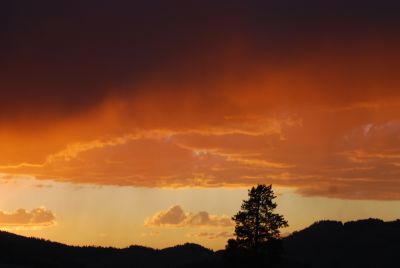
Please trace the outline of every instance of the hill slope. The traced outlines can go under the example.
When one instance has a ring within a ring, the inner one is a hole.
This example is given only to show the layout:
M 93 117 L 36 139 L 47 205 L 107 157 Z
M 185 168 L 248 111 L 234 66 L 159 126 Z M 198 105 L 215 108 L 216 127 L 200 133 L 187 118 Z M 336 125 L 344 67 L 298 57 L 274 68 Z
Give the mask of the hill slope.
M 198 265 L 206 265 L 210 267 L 217 262 L 217 254 L 211 250 L 205 248 L 199 245 L 189 243 L 173 247 L 157 250 L 140 246 L 133 246 L 123 249 L 95 247 L 75 247 L 35 238 L 29 238 L 5 232 L 0 232 L 0 267 L 61 267 L 147 267 L 151 268 L 166 267 L 201 267 Z
M 284 246 L 288 258 L 304 264 L 307 267 L 400 267 L 400 259 L 398 255 L 400 252 L 400 221 L 386 222 L 376 219 L 370 219 L 343 223 L 335 221 L 320 221 L 301 231 L 295 233 L 284 239 Z
M 25 237 L 5 232 L 0 232 L 0 267 L 11 268 L 48 267 L 142 267 L 150 268 L 167 267 L 209 267 L 221 267 L 223 251 L 215 252 L 195 244 L 187 244 L 159 250 L 138 246 L 133 246 L 123 249 L 92 247 L 75 247 L 39 239 Z M 283 239 L 283 243 L 285 250 L 285 258 L 284 267 L 400 267 L 400 261 L 397 255 L 400 251 L 400 221 L 386 222 L 374 219 L 343 223 L 335 221 L 320 221 L 303 230 L 294 233 L 288 237 Z

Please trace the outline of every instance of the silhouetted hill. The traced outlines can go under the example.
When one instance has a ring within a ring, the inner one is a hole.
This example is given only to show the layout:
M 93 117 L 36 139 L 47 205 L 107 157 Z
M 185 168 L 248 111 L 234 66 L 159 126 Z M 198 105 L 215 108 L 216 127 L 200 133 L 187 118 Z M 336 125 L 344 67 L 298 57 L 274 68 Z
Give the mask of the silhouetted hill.
M 215 252 L 196 244 L 185 244 L 159 250 L 140 246 L 132 246 L 123 249 L 96 247 L 75 247 L 35 238 L 29 238 L 5 232 L 0 232 L 0 267 L 9 268 L 48 267 L 142 267 L 150 268 L 167 267 L 183 268 L 188 267 L 196 268 L 201 267 L 221 267 L 223 251 Z M 335 221 L 320 221 L 303 230 L 294 233 L 282 240 L 285 250 L 285 259 L 283 267 L 400 267 L 400 262 L 397 256 L 400 251 L 400 221 L 386 222 L 375 219 L 363 220 L 343 223 Z
M 369 219 L 343 223 L 335 221 L 320 221 L 301 231 L 293 233 L 292 235 L 284 239 L 284 245 L 287 258 L 298 263 L 298 267 L 301 263 L 305 267 L 400 267 L 400 220 L 390 222 L 386 222 L 376 219 Z
M 0 267 L 88 267 L 147 267 L 151 268 L 160 267 L 201 267 L 197 265 L 207 264 L 211 268 L 217 261 L 217 255 L 213 251 L 196 244 L 186 244 L 159 250 L 138 246 L 132 246 L 123 249 L 96 247 L 79 247 L 69 246 L 45 240 L 20 236 L 6 232 L 0 232 Z

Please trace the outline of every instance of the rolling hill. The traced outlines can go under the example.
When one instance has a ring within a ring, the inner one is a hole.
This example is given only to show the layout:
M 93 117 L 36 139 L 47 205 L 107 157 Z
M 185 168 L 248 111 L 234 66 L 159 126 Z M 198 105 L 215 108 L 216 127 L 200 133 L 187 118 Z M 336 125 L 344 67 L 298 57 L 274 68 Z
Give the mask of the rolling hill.
M 224 251 L 213 251 L 196 244 L 189 243 L 159 250 L 140 246 L 132 246 L 123 249 L 96 247 L 77 247 L 35 238 L 29 238 L 6 232 L 0 232 L 0 267 L 10 268 L 55 267 L 142 267 L 150 268 L 167 267 L 183 268 L 188 267 L 223 267 L 223 257 Z M 343 223 L 336 221 L 320 221 L 283 239 L 285 255 L 282 267 L 400 267 L 400 260 L 398 256 L 400 249 L 400 220 L 388 222 L 376 219 L 368 219 Z

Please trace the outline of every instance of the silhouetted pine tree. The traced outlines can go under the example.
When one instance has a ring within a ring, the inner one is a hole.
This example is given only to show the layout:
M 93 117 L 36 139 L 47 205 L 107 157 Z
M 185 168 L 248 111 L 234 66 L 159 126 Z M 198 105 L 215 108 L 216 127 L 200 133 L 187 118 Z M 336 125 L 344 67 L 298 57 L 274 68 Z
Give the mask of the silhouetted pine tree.
M 281 253 L 280 240 L 280 228 L 289 226 L 287 222 L 282 215 L 273 212 L 278 205 L 273 201 L 276 197 L 272 190 L 272 185 L 257 185 L 257 187 L 253 187 L 248 191 L 249 199 L 244 201 L 239 212 L 232 218 L 236 222 L 235 231 L 236 239 L 232 239 L 228 241 L 226 256 L 232 263 L 234 267 L 244 267 L 245 265 L 272 264 L 278 262 Z

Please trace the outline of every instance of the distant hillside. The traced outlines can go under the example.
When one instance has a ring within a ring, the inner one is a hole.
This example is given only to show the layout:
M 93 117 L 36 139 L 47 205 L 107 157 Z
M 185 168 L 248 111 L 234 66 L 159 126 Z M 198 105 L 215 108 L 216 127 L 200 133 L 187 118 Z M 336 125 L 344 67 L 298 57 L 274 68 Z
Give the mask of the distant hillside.
M 214 267 L 218 261 L 218 254 L 197 244 L 185 244 L 159 250 L 140 246 L 133 246 L 123 249 L 95 247 L 74 247 L 39 239 L 20 236 L 6 232 L 0 232 L 0 267 L 24 268 L 31 267 L 119 267 L 147 267 L 151 268 L 166 267 L 205 267 Z
M 194 268 L 201 267 L 213 268 L 222 266 L 222 251 L 215 252 L 195 244 L 186 244 L 159 250 L 138 246 L 133 246 L 123 249 L 92 247 L 74 247 L 44 240 L 20 236 L 6 232 L 0 232 L 0 267 L 9 268 L 48 267 L 143 267 L 149 268 L 174 267 L 179 268 L 190 267 Z M 285 259 L 283 267 L 400 267 L 398 255 L 400 251 L 400 221 L 386 222 L 375 219 L 370 219 L 344 223 L 333 221 L 320 221 L 303 230 L 294 233 L 282 240 L 285 250 Z
M 292 235 L 284 239 L 284 245 L 287 257 L 289 259 L 297 262 L 298 267 L 400 267 L 400 220 L 390 222 L 386 222 L 376 219 L 368 219 L 343 223 L 335 221 L 320 221 L 301 231 L 293 233 Z

